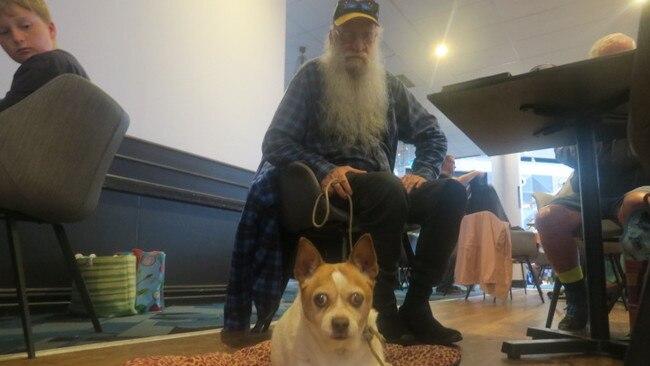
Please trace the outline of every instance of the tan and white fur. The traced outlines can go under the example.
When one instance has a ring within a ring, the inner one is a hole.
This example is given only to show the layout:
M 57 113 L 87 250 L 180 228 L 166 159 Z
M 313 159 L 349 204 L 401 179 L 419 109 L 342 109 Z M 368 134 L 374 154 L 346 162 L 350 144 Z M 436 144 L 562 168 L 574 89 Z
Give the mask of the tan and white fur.
M 369 343 L 363 333 L 377 334 L 376 320 L 377 314 L 372 307 L 372 297 L 374 284 L 378 269 L 376 256 L 370 235 L 365 233 L 357 242 L 347 262 L 334 264 L 325 263 L 314 245 L 306 238 L 300 238 L 293 276 L 298 280 L 300 289 L 298 296 L 274 327 L 271 346 L 271 358 L 273 366 L 303 366 L 308 365 L 367 366 L 390 365 L 385 362 L 382 342 L 376 336 L 372 336 Z M 378 361 L 372 350 L 382 362 Z

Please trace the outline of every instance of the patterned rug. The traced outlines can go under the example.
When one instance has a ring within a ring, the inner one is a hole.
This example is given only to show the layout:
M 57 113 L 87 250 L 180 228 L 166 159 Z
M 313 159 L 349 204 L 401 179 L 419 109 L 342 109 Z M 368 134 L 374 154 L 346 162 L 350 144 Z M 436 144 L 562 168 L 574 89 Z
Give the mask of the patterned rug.
M 32 329 L 37 351 L 103 342 L 121 341 L 140 338 L 221 328 L 223 324 L 223 303 L 189 306 L 183 306 L 179 305 L 166 307 L 163 312 L 151 313 L 122 317 L 100 319 L 103 329 L 103 333 L 95 333 L 91 323 L 87 318 L 76 317 L 68 314 L 42 314 L 32 315 Z M 0 355 L 23 352 L 25 351 L 22 328 L 20 320 L 16 315 L 9 317 L 0 317 Z M 295 282 L 291 282 L 286 290 L 276 317 L 276 321 L 295 299 L 297 287 Z M 464 292 L 442 296 L 434 292 L 431 297 L 432 301 L 461 298 L 465 296 Z M 403 300 L 405 291 L 396 290 L 396 295 L 400 304 Z M 482 292 L 478 288 L 469 296 L 482 296 Z M 255 311 L 251 322 L 256 322 Z
M 123 366 L 159 366 L 176 365 L 209 366 L 271 366 L 270 352 L 271 353 L 270 340 L 245 348 L 231 354 L 219 352 L 189 356 L 158 356 L 137 358 L 129 361 Z M 393 366 L 455 366 L 461 363 L 461 353 L 457 348 L 435 345 L 429 345 L 403 346 L 388 344 L 385 348 L 386 361 Z

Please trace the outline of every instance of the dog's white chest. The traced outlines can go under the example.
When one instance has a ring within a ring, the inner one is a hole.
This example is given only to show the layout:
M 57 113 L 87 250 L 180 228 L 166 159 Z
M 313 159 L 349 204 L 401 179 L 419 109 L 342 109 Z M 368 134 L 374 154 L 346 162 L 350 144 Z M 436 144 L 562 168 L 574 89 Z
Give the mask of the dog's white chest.
M 329 366 L 333 365 L 340 366 L 379 366 L 379 363 L 371 351 L 370 346 L 361 334 L 356 338 L 345 341 L 340 348 L 324 346 L 322 339 L 314 336 L 313 332 L 309 330 L 307 322 L 304 318 L 302 305 L 298 297 L 287 311 L 276 324 L 273 330 L 271 349 L 271 358 L 273 366 Z M 383 347 L 377 339 L 370 343 L 383 360 Z M 375 318 L 374 310 L 369 319 L 369 325 L 375 327 Z M 385 366 L 390 366 L 388 362 L 383 361 Z

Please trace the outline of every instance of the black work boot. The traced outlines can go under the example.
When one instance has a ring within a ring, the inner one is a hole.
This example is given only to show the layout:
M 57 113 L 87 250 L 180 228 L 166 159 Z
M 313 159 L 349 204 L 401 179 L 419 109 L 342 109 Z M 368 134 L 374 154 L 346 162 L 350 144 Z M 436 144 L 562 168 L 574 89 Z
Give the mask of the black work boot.
M 588 309 L 586 289 L 584 279 L 570 284 L 564 284 L 566 297 L 566 315 L 560 322 L 557 329 L 568 331 L 576 331 L 584 329 L 588 322 Z
M 449 345 L 462 340 L 462 334 L 455 329 L 444 327 L 440 322 L 436 320 L 432 314 L 428 299 L 432 291 L 431 287 L 425 287 L 412 283 L 406 296 L 404 303 L 399 309 L 399 314 L 403 323 L 407 328 L 415 337 L 418 343 L 434 345 Z
M 407 346 L 416 344 L 416 339 L 402 323 L 398 312 L 396 300 L 394 292 L 392 277 L 380 271 L 374 290 L 373 299 L 373 307 L 378 311 L 377 322 L 378 331 L 383 335 L 387 343 L 397 344 Z
M 378 330 L 384 337 L 387 343 L 396 344 L 404 346 L 410 346 L 418 343 L 414 335 L 410 333 L 408 329 L 403 325 L 396 306 L 393 308 L 386 308 L 382 310 L 378 309 L 377 324 Z

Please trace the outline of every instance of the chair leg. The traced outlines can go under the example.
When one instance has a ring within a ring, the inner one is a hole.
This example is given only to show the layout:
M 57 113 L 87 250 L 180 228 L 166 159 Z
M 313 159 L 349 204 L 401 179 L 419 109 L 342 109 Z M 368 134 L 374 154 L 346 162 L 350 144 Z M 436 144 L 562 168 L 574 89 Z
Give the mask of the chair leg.
M 408 267 L 400 266 L 397 273 L 398 277 L 398 281 L 399 287 L 400 290 L 404 290 L 408 288 L 408 281 L 409 271 Z
M 541 282 L 544 272 L 547 268 L 547 266 L 545 265 L 540 265 L 539 268 L 539 272 L 537 276 L 534 275 L 534 272 L 533 274 L 533 278 L 535 281 L 535 283 L 541 283 Z
M 410 283 L 410 269 L 414 262 L 414 257 L 415 255 L 410 240 L 408 236 L 408 232 L 404 231 L 402 234 L 402 248 L 406 257 L 408 264 L 404 267 L 403 278 L 404 283 L 403 288 L 409 287 Z
M 93 324 L 95 331 L 98 333 L 102 332 L 102 328 L 98 319 L 85 282 L 82 277 L 75 259 L 74 254 L 71 248 L 64 228 L 61 224 L 52 224 L 65 260 L 81 297 L 87 312 Z
M 413 249 L 411 245 L 409 237 L 407 232 L 403 232 L 402 237 L 402 245 L 409 263 L 412 265 L 414 261 L 414 254 Z
M 470 294 L 474 287 L 474 284 L 472 284 L 467 286 L 465 300 L 468 300 L 468 298 Z
M 622 288 L 621 294 L 621 298 L 625 308 L 627 312 L 628 310 L 627 296 L 626 289 L 626 279 L 625 274 L 620 263 L 620 255 L 612 256 L 611 255 L 610 259 L 614 269 L 615 276 L 617 280 L 617 284 Z
M 618 300 L 618 298 L 622 296 L 623 291 L 621 286 L 621 282 L 616 271 L 616 267 L 614 263 L 614 255 L 606 255 L 606 261 L 609 261 L 610 264 L 614 273 L 616 287 L 615 292 L 611 294 L 611 299 L 610 296 L 610 291 L 607 291 L 608 302 L 607 303 L 607 310 L 608 314 L 613 308 Z
M 537 290 L 539 295 L 542 302 L 542 303 L 546 303 L 545 302 L 542 290 L 538 280 L 537 280 L 533 270 L 532 264 L 527 256 L 526 258 L 525 258 L 528 269 L 530 272 L 534 282 L 534 284 Z M 541 276 L 541 271 L 540 273 L 540 278 Z M 540 271 L 542 270 L 540 267 Z M 523 263 L 522 266 L 523 268 Z
M 524 269 L 523 262 L 520 261 L 520 268 L 522 276 L 522 277 L 524 284 L 524 291 L 527 296 L 527 285 L 525 273 Z M 511 293 L 511 299 L 512 297 L 512 291 Z
M 14 221 L 9 217 L 5 217 L 10 253 L 14 265 L 17 297 L 19 304 L 23 330 L 24 339 L 29 359 L 35 358 L 35 348 L 32 334 L 30 312 L 29 314 L 28 299 L 26 293 L 26 283 L 24 273 L 23 262 L 18 235 Z
M 551 302 L 549 306 L 549 309 L 545 326 L 547 328 L 551 328 L 552 323 L 557 304 L 561 287 L 562 285 L 558 278 L 556 276 L 555 278 L 553 292 L 551 298 Z

